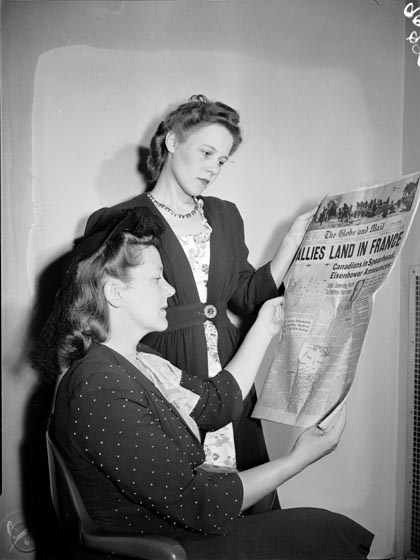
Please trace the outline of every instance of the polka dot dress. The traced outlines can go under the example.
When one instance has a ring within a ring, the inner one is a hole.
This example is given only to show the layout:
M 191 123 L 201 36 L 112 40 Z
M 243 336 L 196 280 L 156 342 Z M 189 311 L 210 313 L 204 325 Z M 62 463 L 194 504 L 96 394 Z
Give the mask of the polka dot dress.
M 208 534 L 224 534 L 231 522 L 238 518 L 242 501 L 242 484 L 236 472 L 214 472 L 204 469 L 205 454 L 201 443 L 174 406 L 166 400 L 157 388 L 120 354 L 103 345 L 93 345 L 86 356 L 64 375 L 57 392 L 54 417 L 55 436 L 72 471 L 89 512 L 103 527 L 118 530 L 167 534 L 181 528 Z M 239 387 L 229 372 L 224 371 L 206 381 L 183 374 L 182 385 L 200 397 L 191 415 L 201 429 L 217 428 L 239 416 L 242 410 L 242 400 Z

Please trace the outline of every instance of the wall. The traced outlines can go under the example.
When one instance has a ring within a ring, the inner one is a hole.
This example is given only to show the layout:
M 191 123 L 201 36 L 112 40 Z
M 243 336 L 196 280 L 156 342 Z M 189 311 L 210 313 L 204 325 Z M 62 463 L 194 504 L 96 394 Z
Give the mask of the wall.
M 406 419 L 411 417 L 410 408 L 413 404 L 414 395 L 412 373 L 409 367 L 409 341 L 414 339 L 409 334 L 409 274 L 410 266 L 420 266 L 420 214 L 418 210 L 402 251 L 400 259 L 400 312 L 399 323 L 400 335 L 398 403 L 397 464 L 397 516 L 396 520 L 397 550 L 401 555 L 410 542 L 410 522 L 411 512 L 406 506 L 406 488 L 411 489 L 409 482 L 412 477 L 411 465 L 408 459 L 406 444 L 407 440 L 410 436 Z M 419 56 L 413 53 L 413 45 L 406 41 L 405 58 L 404 87 L 403 140 L 403 173 L 408 174 L 414 172 L 420 168 L 420 73 Z M 409 37 L 414 30 L 419 35 L 418 29 L 412 22 L 412 18 L 407 18 L 405 36 Z
M 4 101 L 3 168 L 3 492 L 0 498 L 0 550 L 5 558 L 21 558 L 18 548 L 38 546 L 25 557 L 48 558 L 55 525 L 47 505 L 42 432 L 51 391 L 39 384 L 25 354 L 51 299 L 59 258 L 83 230 L 85 219 L 95 208 L 129 198 L 144 188 L 138 146 L 145 146 L 163 111 L 196 92 L 226 101 L 241 112 L 246 140 L 212 190 L 212 194 L 236 201 L 244 217 L 251 261 L 258 266 L 268 259 L 295 214 L 311 207 L 327 192 L 343 192 L 354 187 L 387 181 L 399 176 L 402 172 L 404 77 L 404 26 L 403 3 L 391 0 L 321 0 L 245 1 L 237 2 L 3 2 L 3 97 Z M 338 450 L 280 489 L 282 506 L 315 505 L 349 514 L 376 534 L 371 558 L 389 556 L 394 551 L 396 516 L 398 374 L 400 263 L 376 297 L 375 308 L 350 399 L 348 425 Z M 296 430 L 267 422 L 265 428 L 272 457 L 286 450 Z M 21 539 L 13 546 L 8 535 L 15 528 Z M 18 533 L 27 526 L 29 534 Z

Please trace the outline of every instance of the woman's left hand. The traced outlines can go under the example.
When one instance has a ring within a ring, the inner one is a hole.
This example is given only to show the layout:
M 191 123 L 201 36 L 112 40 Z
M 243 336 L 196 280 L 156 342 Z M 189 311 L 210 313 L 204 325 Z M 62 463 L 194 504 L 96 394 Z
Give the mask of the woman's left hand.
M 299 246 L 310 223 L 318 208 L 317 206 L 309 211 L 298 216 L 293 222 L 285 236 L 287 237 L 295 244 L 296 248 Z
M 271 273 L 278 288 L 283 281 L 286 273 L 290 265 L 303 238 L 308 226 L 316 212 L 318 207 L 314 207 L 311 211 L 299 215 L 294 221 L 279 246 L 270 264 Z

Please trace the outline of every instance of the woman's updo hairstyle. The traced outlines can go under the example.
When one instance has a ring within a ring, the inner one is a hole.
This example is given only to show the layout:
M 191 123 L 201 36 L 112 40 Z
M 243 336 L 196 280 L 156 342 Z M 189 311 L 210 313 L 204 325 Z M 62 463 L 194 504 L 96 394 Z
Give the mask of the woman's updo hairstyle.
M 103 245 L 94 255 L 80 262 L 78 266 L 72 291 L 72 300 L 67 309 L 68 326 L 67 331 L 61 338 L 58 344 L 58 361 L 61 368 L 65 369 L 76 359 L 83 357 L 93 342 L 100 343 L 105 341 L 109 334 L 109 307 L 103 289 L 106 280 L 110 278 L 116 278 L 126 283 L 130 282 L 132 269 L 143 262 L 143 251 L 145 247 L 157 245 L 157 240 L 153 238 L 144 238 L 140 239 L 128 231 L 121 231 Z
M 234 153 L 242 141 L 241 129 L 239 125 L 240 117 L 238 112 L 224 103 L 217 101 L 210 101 L 203 95 L 199 94 L 191 97 L 188 102 L 182 104 L 167 115 L 165 119 L 161 121 L 150 143 L 150 154 L 147 161 L 147 165 L 153 181 L 157 180 L 160 174 L 168 153 L 165 142 L 167 133 L 172 130 L 181 141 L 185 139 L 186 135 L 203 126 L 214 124 L 218 124 L 224 126 L 230 133 L 233 139 L 233 143 L 230 155 Z

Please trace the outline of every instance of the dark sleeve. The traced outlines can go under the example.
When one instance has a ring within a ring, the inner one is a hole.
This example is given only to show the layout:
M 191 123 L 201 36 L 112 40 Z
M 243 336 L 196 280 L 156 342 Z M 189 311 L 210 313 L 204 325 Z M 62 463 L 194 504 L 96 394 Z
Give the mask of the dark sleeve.
M 214 431 L 239 418 L 243 410 L 243 403 L 242 394 L 239 386 L 234 377 L 227 370 L 223 370 L 215 376 L 205 380 L 183 373 L 181 384 L 195 393 L 200 395 L 200 399 L 191 414 L 201 430 Z
M 245 243 L 244 226 L 243 220 L 237 208 L 232 202 L 228 204 L 229 209 L 234 226 L 236 235 L 236 256 L 238 260 L 238 280 L 236 289 L 229 301 L 229 306 L 232 311 L 239 315 L 248 314 L 256 314 L 260 306 L 268 299 L 276 297 L 283 291 L 282 287 L 278 290 L 270 270 L 270 261 L 255 271 L 253 266 L 248 262 L 249 251 Z
M 186 452 L 186 444 L 180 446 L 180 441 L 173 436 L 174 430 L 164 430 L 164 421 L 179 421 L 168 418 L 168 411 L 163 412 L 163 418 L 157 415 L 149 394 L 113 368 L 107 372 L 103 367 L 99 371 L 83 377 L 71 393 L 71 421 L 75 427 L 74 436 L 79 446 L 88 456 L 88 460 L 96 464 L 130 501 L 141 504 L 156 514 L 161 515 L 168 521 L 206 533 L 225 533 L 229 531 L 229 524 L 239 516 L 243 497 L 243 486 L 237 473 L 207 472 L 192 463 L 191 454 Z M 178 438 L 194 438 L 186 428 Z M 203 455 L 197 450 L 198 459 Z

